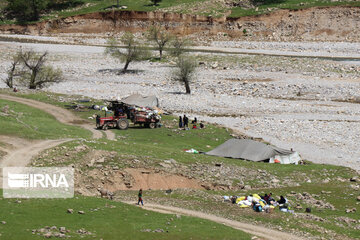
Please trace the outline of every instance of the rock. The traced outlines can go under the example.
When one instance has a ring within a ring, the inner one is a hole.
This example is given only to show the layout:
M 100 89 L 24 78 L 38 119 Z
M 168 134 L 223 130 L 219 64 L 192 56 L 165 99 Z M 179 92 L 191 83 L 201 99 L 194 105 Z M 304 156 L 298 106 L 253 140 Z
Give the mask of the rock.
M 351 208 L 353 209 L 346 209 L 345 212 L 348 213 L 352 213 L 356 212 L 356 208 Z
M 6 221 L 1 221 L 1 224 L 6 224 Z
M 96 159 L 96 163 L 104 163 L 105 162 L 105 158 L 103 157 L 101 158 L 97 160 Z
M 140 231 L 142 232 L 151 232 L 151 229 L 144 229 L 142 230 Z
M 52 226 L 51 228 L 50 226 L 50 230 L 54 230 L 58 228 L 56 226 Z
M 155 232 L 160 233 L 165 231 L 162 229 L 157 229 L 152 232 Z
M 272 183 L 279 183 L 281 181 L 279 180 L 274 178 L 274 179 L 271 180 Z
M 52 233 L 50 232 L 46 233 L 43 235 L 45 238 L 51 238 L 52 237 Z
M 214 63 L 210 66 L 214 69 L 216 69 L 218 67 L 218 63 L 216 62 Z
M 2 112 L 6 114 L 10 113 L 9 112 L 9 107 L 10 106 L 6 105 L 2 108 Z
M 359 182 L 359 178 L 356 176 L 353 177 L 349 179 L 351 180 L 349 181 L 354 182 Z
M 358 196 L 357 199 L 357 201 L 360 201 L 360 196 Z
M 85 214 L 85 212 L 83 211 L 78 211 L 78 214 Z
M 297 205 L 295 208 L 295 209 L 300 210 L 302 209 L 302 206 L 301 205 Z
M 66 228 L 64 227 L 60 227 L 59 229 L 60 233 L 66 233 Z
M 119 170 L 119 167 L 117 166 L 115 166 L 111 169 L 115 170 Z
M 251 188 L 251 186 L 249 185 L 245 185 L 244 188 L 244 190 L 250 190 Z
M 73 214 L 71 213 L 73 213 L 73 209 L 67 209 L 67 213 Z
M 211 184 L 207 183 L 205 183 L 201 185 L 204 189 L 209 190 L 211 190 Z

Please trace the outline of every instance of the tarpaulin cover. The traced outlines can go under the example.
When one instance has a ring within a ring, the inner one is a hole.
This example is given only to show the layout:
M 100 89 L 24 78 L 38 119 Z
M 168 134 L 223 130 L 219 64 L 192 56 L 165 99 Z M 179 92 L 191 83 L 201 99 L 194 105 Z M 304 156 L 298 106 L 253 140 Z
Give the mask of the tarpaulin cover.
M 231 139 L 214 149 L 204 154 L 223 157 L 224 157 L 249 160 L 254 161 L 262 161 L 267 160 L 277 155 L 289 155 L 294 152 L 287 150 L 279 148 L 259 142 L 251 140 L 245 139 Z
M 139 107 L 149 107 L 151 108 L 155 107 L 159 107 L 159 102 L 157 97 L 155 96 L 143 96 L 139 94 L 133 94 L 135 95 L 131 95 L 121 100 L 123 102 L 130 105 L 135 105 Z

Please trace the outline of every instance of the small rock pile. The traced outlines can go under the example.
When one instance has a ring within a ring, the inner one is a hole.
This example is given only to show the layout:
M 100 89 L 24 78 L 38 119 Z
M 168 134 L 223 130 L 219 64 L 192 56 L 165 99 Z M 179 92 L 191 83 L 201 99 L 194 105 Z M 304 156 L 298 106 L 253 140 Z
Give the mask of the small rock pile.
M 315 199 L 312 195 L 306 192 L 302 192 L 304 193 L 299 193 L 295 194 L 296 199 L 300 200 L 306 203 L 307 204 L 312 205 L 310 206 L 320 208 L 324 209 L 328 209 L 335 210 L 335 208 L 332 204 L 324 202 L 325 201 Z

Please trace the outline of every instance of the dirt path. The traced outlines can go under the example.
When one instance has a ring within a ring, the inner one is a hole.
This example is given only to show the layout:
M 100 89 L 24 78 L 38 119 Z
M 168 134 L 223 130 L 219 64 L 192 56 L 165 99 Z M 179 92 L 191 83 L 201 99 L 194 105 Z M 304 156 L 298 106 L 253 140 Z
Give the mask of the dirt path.
M 0 168 L 9 167 L 24 167 L 28 165 L 33 157 L 37 155 L 41 152 L 47 149 L 54 147 L 58 145 L 73 140 L 71 139 L 44 140 L 30 141 L 19 138 L 3 136 L 0 136 L 0 141 L 6 143 L 8 147 L 0 149 L 8 153 L 0 161 Z M 0 183 L 2 183 L 2 171 L 0 171 Z
M 98 139 L 103 137 L 102 131 L 97 130 L 94 126 L 86 122 L 69 111 L 60 107 L 45 103 L 34 100 L 18 97 L 2 94 L 0 94 L 0 99 L 8 100 L 17 102 L 39 109 L 52 115 L 60 122 L 65 124 L 78 126 L 88 130 L 92 132 L 93 138 Z M 111 140 L 115 140 L 115 134 L 111 131 L 105 131 L 107 139 Z
M 146 203 L 143 208 L 147 210 L 163 213 L 170 214 L 177 214 L 189 216 L 196 217 L 208 220 L 222 224 L 254 235 L 262 239 L 275 240 L 298 240 L 302 239 L 302 238 L 286 233 L 271 229 L 246 223 L 231 220 L 213 215 L 191 210 L 176 207 L 166 206 L 156 204 Z M 124 202 L 130 204 L 134 204 L 134 202 Z

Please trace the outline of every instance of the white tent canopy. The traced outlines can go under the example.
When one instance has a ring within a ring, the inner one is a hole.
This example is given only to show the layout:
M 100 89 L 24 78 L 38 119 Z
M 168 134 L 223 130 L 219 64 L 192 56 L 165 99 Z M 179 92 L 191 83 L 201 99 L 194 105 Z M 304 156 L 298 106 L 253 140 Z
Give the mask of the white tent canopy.
M 159 101 L 157 97 L 155 96 L 143 96 L 139 94 L 134 94 L 122 99 L 121 101 L 127 104 L 131 105 L 135 105 L 139 107 L 148 107 L 152 108 L 155 107 L 159 107 Z

